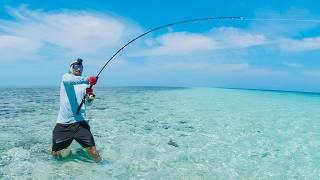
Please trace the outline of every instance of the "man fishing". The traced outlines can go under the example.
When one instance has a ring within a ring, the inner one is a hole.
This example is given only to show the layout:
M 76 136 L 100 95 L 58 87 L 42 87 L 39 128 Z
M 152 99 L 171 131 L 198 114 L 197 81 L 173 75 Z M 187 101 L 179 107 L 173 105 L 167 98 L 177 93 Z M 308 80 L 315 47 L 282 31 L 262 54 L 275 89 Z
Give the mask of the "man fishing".
M 81 77 L 81 75 L 83 68 L 81 59 L 79 59 L 75 62 L 71 64 L 69 74 L 64 75 L 62 80 L 60 94 L 60 110 L 56 126 L 53 132 L 53 140 L 52 155 L 60 156 L 64 154 L 62 150 L 67 148 L 71 143 L 73 139 L 74 139 L 87 149 L 89 153 L 96 161 L 100 161 L 101 159 L 96 149 L 93 137 L 90 131 L 90 127 L 85 120 L 85 108 L 82 106 L 93 102 L 94 96 L 91 87 L 97 83 L 97 79 L 108 64 L 119 53 L 130 44 L 142 37 L 152 32 L 168 27 L 180 24 L 191 22 L 212 20 L 233 19 L 238 19 L 242 20 L 242 17 L 208 17 L 206 18 L 192 19 L 188 20 L 180 21 L 157 27 L 146 32 L 136 37 L 128 42 L 112 55 L 100 70 L 96 77 L 92 76 L 87 79 Z M 88 88 L 87 84 L 90 84 L 90 87 Z
M 60 108 L 58 116 L 55 127 L 53 131 L 52 150 L 52 156 L 64 157 L 67 151 L 67 147 L 71 144 L 73 140 L 76 140 L 82 147 L 86 149 L 93 159 L 97 162 L 101 160 L 100 156 L 96 149 L 95 142 L 88 123 L 87 122 L 85 109 L 86 105 L 91 105 L 95 97 L 95 96 L 91 87 L 96 84 L 97 80 L 96 76 L 91 76 L 85 79 L 82 75 L 83 68 L 82 59 L 77 59 L 76 61 L 72 62 L 69 69 L 69 73 L 63 74 L 60 90 Z M 84 105 L 80 110 L 78 114 L 77 111 L 79 104 L 84 96 L 86 97 Z M 88 89 L 88 84 L 92 86 Z

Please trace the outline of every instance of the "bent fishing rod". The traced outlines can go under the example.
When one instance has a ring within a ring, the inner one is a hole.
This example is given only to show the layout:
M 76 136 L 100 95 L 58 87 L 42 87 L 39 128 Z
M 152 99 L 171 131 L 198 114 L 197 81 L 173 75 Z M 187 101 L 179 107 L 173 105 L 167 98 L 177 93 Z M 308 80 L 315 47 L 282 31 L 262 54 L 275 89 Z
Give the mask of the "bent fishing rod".
M 98 74 L 97 73 L 96 78 L 99 78 L 100 75 L 105 68 L 114 57 L 130 44 L 137 40 L 138 39 L 152 32 L 168 27 L 191 22 L 203 21 L 218 20 L 236 20 L 255 21 L 286 21 L 291 22 L 289 21 L 296 22 L 307 22 L 320 23 L 320 19 L 296 19 L 276 18 L 246 18 L 239 16 L 223 16 L 221 17 L 210 17 L 194 19 L 185 20 L 172 23 L 161 26 L 159 26 L 144 33 L 136 37 L 130 41 L 128 42 L 112 55 L 100 70 Z M 85 101 L 87 95 L 85 95 L 82 100 L 77 110 L 76 114 L 79 114 L 79 112 L 82 106 Z M 90 88 L 94 87 L 91 84 L 89 88 Z
M 168 27 L 180 24 L 188 23 L 193 22 L 201 21 L 220 20 L 243 20 L 243 17 L 237 16 L 224 16 L 220 17 L 210 17 L 194 19 L 185 20 L 172 23 L 156 27 L 136 37 L 124 45 L 117 51 L 112 55 L 100 70 L 98 74 L 97 73 L 96 78 L 99 78 L 100 75 L 105 68 L 109 63 L 110 61 L 114 59 L 114 57 L 130 44 L 137 40 L 138 39 L 152 32 Z M 77 110 L 76 114 L 79 114 L 79 112 L 87 96 L 88 95 L 85 95 L 82 100 Z M 91 88 L 94 86 L 92 85 L 91 84 L 89 88 Z

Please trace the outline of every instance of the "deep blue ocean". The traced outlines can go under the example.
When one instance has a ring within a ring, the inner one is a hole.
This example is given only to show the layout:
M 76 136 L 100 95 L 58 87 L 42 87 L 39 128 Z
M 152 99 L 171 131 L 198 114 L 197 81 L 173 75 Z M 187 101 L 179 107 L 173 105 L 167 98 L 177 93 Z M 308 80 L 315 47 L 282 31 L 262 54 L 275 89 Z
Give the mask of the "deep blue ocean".
M 177 88 L 155 87 L 111 87 L 96 89 L 97 98 L 92 106 L 88 108 L 89 123 L 99 151 L 103 159 L 101 163 L 94 163 L 84 150 L 74 141 L 70 148 L 71 153 L 68 157 L 61 159 L 52 158 L 50 154 L 52 133 L 59 109 L 59 88 L 2 88 L 0 99 L 0 179 L 183 179 L 320 179 L 320 94 L 272 91 L 208 88 Z

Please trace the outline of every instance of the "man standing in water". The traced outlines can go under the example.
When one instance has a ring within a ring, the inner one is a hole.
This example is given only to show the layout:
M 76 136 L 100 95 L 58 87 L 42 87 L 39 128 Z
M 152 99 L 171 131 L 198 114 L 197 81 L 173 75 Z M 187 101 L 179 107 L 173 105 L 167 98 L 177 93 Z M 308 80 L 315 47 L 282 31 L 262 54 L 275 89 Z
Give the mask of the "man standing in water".
M 88 88 L 88 85 L 95 85 L 97 81 L 97 77 L 93 76 L 87 78 L 81 77 L 83 69 L 82 59 L 77 59 L 76 61 L 72 62 L 70 66 L 69 73 L 63 74 L 60 90 L 60 108 L 55 128 L 54 127 L 53 134 L 52 155 L 54 156 L 63 157 L 68 146 L 75 140 L 84 148 L 86 148 L 88 152 L 92 157 L 97 162 L 101 160 L 100 156 L 96 149 L 95 142 L 89 126 L 86 119 L 85 105 L 91 105 L 95 97 L 91 88 Z M 87 97 L 84 105 L 81 109 L 78 114 L 77 112 L 78 106 L 82 99 L 86 94 L 86 98 Z

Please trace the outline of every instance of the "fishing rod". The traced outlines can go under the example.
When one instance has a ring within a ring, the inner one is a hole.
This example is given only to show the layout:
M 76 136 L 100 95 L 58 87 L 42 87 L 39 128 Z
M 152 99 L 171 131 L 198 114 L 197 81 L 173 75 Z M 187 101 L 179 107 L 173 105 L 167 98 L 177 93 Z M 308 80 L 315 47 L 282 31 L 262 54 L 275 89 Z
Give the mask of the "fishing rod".
M 307 22 L 320 23 L 320 19 L 299 19 L 279 18 L 246 18 L 239 16 L 222 16 L 220 17 L 210 17 L 194 19 L 180 21 L 168 24 L 161 26 L 159 26 L 144 33 L 136 37 L 130 41 L 128 42 L 112 55 L 100 70 L 98 74 L 97 73 L 96 78 L 99 78 L 100 75 L 105 68 L 114 57 L 130 44 L 137 40 L 138 39 L 152 32 L 168 27 L 176 25 L 181 24 L 192 22 L 202 21 L 219 20 L 236 20 L 255 21 L 278 21 L 297 22 Z M 79 114 L 79 112 L 84 102 L 87 95 L 85 95 L 82 100 L 77 110 L 77 114 Z M 89 88 L 90 88 L 94 87 L 91 84 Z
M 180 24 L 188 23 L 193 22 L 201 21 L 220 20 L 243 20 L 243 17 L 237 16 L 223 16 L 221 17 L 210 17 L 194 19 L 185 20 L 172 23 L 160 26 L 157 27 L 146 32 L 136 37 L 124 45 L 117 51 L 112 55 L 100 70 L 98 74 L 97 73 L 96 78 L 99 78 L 100 75 L 105 68 L 114 57 L 130 44 L 137 40 L 138 39 L 152 32 L 168 27 Z M 85 95 L 82 100 L 77 110 L 76 114 L 79 114 L 79 112 L 82 106 L 85 101 L 87 95 Z M 94 86 L 92 85 L 91 84 L 89 88 L 91 88 Z

